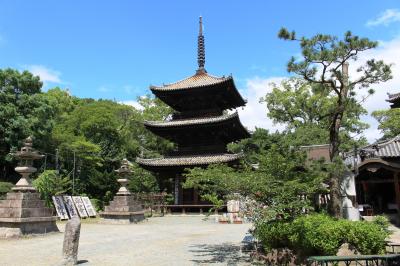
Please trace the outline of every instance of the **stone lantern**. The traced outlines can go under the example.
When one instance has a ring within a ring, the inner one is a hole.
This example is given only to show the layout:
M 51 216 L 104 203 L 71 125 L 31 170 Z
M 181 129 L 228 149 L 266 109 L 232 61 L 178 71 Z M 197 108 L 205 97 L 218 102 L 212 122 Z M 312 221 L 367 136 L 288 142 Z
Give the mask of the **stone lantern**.
M 100 216 L 103 222 L 120 223 L 126 224 L 139 222 L 144 219 L 144 212 L 141 204 L 136 201 L 134 197 L 126 186 L 128 185 L 129 181 L 128 177 L 133 173 L 129 166 L 129 162 L 127 159 L 123 159 L 120 168 L 116 171 L 120 177 L 117 180 L 121 185 L 118 191 L 108 206 L 106 206 L 104 212 L 100 212 Z
M 32 185 L 29 176 L 38 170 L 33 166 L 33 161 L 43 158 L 43 155 L 41 155 L 36 151 L 32 147 L 33 142 L 31 136 L 25 139 L 24 145 L 20 150 L 13 154 L 15 158 L 19 160 L 19 164 L 14 170 L 22 176 L 20 179 L 12 189 L 14 191 L 19 192 L 17 191 L 24 192 L 35 192 L 36 190 Z
M 44 157 L 32 148 L 32 138 L 28 137 L 25 141 L 23 147 L 17 152 L 13 154 L 19 161 L 19 165 L 14 170 L 22 176 L 17 183 L 12 189 L 12 192 L 7 193 L 6 199 L 0 201 L 0 238 L 6 238 L 17 237 L 28 234 L 41 234 L 58 231 L 56 223 L 57 217 L 52 215 L 53 209 L 46 207 L 45 202 L 40 199 L 40 195 L 32 185 L 29 176 L 38 170 L 33 166 L 33 161 Z
M 131 195 L 131 193 L 127 188 L 126 186 L 128 185 L 129 181 L 128 177 L 132 174 L 132 170 L 129 167 L 129 163 L 127 159 L 123 159 L 120 168 L 117 170 L 114 171 L 117 172 L 120 177 L 117 181 L 118 182 L 122 185 L 117 193 L 117 195 Z

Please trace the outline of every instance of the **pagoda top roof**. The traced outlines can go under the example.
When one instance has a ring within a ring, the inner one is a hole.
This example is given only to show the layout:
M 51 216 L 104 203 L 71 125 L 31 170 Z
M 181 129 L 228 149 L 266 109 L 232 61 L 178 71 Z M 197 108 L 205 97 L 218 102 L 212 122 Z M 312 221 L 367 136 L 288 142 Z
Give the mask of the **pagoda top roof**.
M 197 155 L 193 156 L 183 156 L 169 157 L 150 159 L 136 158 L 136 162 L 141 165 L 151 167 L 164 167 L 185 166 L 190 166 L 207 165 L 215 163 L 226 163 L 234 161 L 239 159 L 243 157 L 243 154 L 239 153 L 240 154 L 232 154 L 226 153 L 224 154 Z
M 239 117 L 237 112 L 233 112 L 232 114 L 225 114 L 220 116 L 204 117 L 185 119 L 174 120 L 168 121 L 146 121 L 143 123 L 147 126 L 162 127 L 167 127 L 182 126 L 191 125 L 210 124 L 225 121 L 233 118 L 237 118 Z
M 390 98 L 385 101 L 390 102 L 392 103 L 396 101 L 400 100 L 400 93 L 398 93 L 392 94 L 388 93 L 388 97 Z
M 232 76 L 224 77 L 226 76 L 219 77 L 215 77 L 217 76 L 210 75 L 205 71 L 196 71 L 198 72 L 194 75 L 174 83 L 168 84 L 161 86 L 150 86 L 151 91 L 164 91 L 181 90 L 186 89 L 203 87 L 215 85 L 220 84 L 233 79 Z

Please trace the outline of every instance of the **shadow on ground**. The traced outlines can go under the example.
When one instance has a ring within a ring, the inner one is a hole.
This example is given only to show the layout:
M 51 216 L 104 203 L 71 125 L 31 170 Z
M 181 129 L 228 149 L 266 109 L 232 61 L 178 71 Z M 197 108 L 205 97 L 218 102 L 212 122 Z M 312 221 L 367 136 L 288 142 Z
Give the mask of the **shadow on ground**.
M 240 263 L 249 263 L 250 261 L 249 256 L 241 252 L 240 246 L 227 243 L 216 245 L 209 245 L 205 244 L 199 245 L 194 245 L 190 246 L 190 252 L 194 254 L 192 255 L 196 258 L 190 261 L 197 263 L 211 264 L 214 263 L 223 263 L 227 265 L 236 265 Z

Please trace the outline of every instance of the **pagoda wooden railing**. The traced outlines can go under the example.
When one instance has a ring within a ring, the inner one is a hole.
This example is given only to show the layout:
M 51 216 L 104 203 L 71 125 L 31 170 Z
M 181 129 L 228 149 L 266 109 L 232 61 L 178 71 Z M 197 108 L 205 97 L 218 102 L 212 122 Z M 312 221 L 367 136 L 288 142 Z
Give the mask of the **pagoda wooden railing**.
M 210 204 L 167 204 L 166 200 L 167 196 L 167 193 L 134 193 L 134 198 L 141 203 L 144 210 L 148 210 L 152 216 L 154 212 L 159 213 L 162 215 L 167 214 L 178 213 L 185 214 L 189 212 L 203 214 L 214 208 L 214 205 Z M 221 209 L 226 211 L 226 205 L 223 205 Z M 214 214 L 218 214 L 218 210 L 214 210 Z

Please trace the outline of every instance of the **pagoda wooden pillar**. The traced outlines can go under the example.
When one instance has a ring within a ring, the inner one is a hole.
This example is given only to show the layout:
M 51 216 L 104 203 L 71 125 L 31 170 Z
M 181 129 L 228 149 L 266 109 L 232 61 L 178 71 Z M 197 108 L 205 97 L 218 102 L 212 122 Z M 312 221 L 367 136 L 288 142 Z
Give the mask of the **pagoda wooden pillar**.
M 400 223 L 400 193 L 399 176 L 399 172 L 394 172 L 394 185 L 396 201 L 398 215 L 399 221 L 398 219 L 398 223 Z
M 194 188 L 193 191 L 193 204 L 196 205 L 199 203 L 199 198 L 198 189 Z
M 174 204 L 177 205 L 179 204 L 180 198 L 180 177 L 177 173 L 177 175 L 175 175 L 174 186 Z

